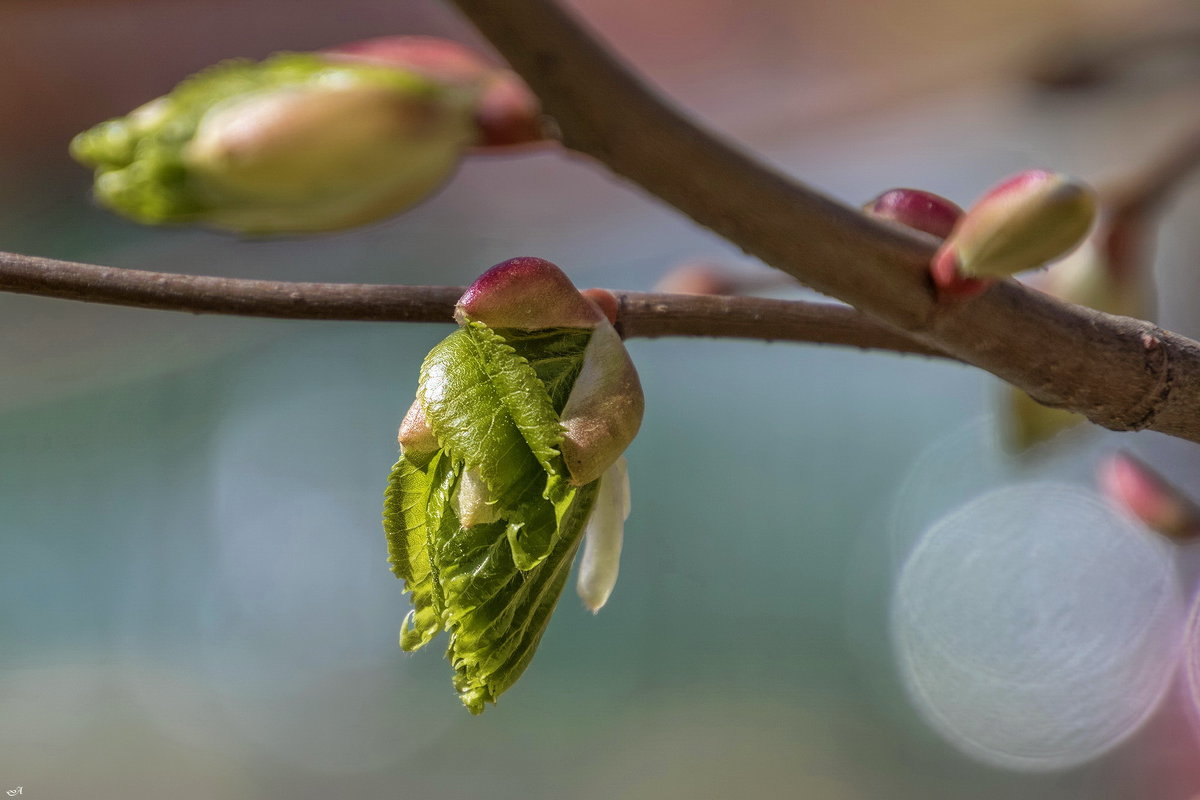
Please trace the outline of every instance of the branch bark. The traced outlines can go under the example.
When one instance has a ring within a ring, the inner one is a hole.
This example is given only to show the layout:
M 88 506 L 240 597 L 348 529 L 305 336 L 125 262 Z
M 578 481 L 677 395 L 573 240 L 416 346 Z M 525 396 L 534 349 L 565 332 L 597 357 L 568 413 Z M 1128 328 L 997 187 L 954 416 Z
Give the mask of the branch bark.
M 879 223 L 777 173 L 692 123 L 645 87 L 552 0 L 452 0 L 540 96 L 547 113 L 556 120 L 566 146 L 595 158 L 611 169 L 766 262 L 941 351 L 986 370 L 1023 389 L 1045 404 L 1080 412 L 1098 424 L 1117 430 L 1152 429 L 1200 443 L 1200 344 L 1142 321 L 1112 316 L 1057 301 L 1009 280 L 970 301 L 938 305 L 927 279 L 927 266 L 935 246 L 931 239 Z
M 358 284 L 274 282 L 121 269 L 0 252 L 0 291 L 162 310 L 290 319 L 452 323 L 454 306 L 464 288 Z M 614 292 L 618 302 L 618 325 L 626 337 L 699 336 L 819 343 L 942 357 L 944 353 L 919 343 L 844 306 L 744 297 Z

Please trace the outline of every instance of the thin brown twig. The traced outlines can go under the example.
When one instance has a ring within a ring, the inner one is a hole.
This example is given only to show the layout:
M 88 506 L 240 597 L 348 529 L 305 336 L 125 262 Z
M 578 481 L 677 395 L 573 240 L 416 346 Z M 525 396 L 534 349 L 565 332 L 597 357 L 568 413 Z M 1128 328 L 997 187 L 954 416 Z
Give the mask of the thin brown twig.
M 278 282 L 131 270 L 0 252 L 0 291 L 162 310 L 290 319 L 410 322 L 451 322 L 455 303 L 464 290 L 460 287 Z M 617 292 L 619 325 L 626 337 L 700 336 L 819 343 L 945 357 L 942 353 L 867 318 L 852 309 L 839 305 L 744 297 Z

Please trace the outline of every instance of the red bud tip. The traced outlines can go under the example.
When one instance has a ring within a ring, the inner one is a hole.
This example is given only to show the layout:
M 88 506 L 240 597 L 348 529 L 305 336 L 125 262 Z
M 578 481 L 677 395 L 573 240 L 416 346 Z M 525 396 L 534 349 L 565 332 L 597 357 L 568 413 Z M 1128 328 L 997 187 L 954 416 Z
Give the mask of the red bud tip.
M 554 263 L 535 257 L 518 257 L 495 265 L 470 285 L 457 304 L 456 317 L 477 320 L 493 328 L 537 329 L 558 327 L 593 328 L 605 321 L 605 315 L 596 305 L 583 297 L 564 273 Z
M 961 208 L 946 198 L 923 190 L 898 188 L 885 192 L 865 205 L 863 210 L 871 216 L 896 222 L 943 239 L 947 237 L 963 212 Z

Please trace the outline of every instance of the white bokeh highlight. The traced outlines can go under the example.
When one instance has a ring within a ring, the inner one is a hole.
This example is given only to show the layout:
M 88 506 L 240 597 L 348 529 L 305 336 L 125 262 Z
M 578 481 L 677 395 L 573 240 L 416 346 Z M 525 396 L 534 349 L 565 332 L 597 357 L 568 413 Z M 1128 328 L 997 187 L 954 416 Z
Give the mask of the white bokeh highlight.
M 1170 545 L 1116 514 L 1093 493 L 1062 484 L 1036 483 L 996 489 L 953 511 L 929 528 L 901 571 L 892 603 L 893 635 L 901 670 L 912 700 L 931 725 L 952 744 L 974 758 L 1004 768 L 1033 772 L 1068 768 L 1100 756 L 1136 731 L 1160 702 L 1174 672 L 1183 620 L 1182 602 Z

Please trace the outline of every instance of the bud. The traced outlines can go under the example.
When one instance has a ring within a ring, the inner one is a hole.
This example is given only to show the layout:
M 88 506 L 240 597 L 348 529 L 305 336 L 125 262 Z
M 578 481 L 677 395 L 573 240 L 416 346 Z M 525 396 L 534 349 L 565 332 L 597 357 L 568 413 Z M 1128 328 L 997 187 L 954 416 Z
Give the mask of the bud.
M 479 131 L 478 146 L 486 151 L 544 142 L 540 105 L 536 97 L 520 77 L 510 70 L 496 66 L 468 47 L 447 39 L 417 36 L 386 36 L 353 42 L 324 50 L 329 57 L 365 61 L 414 71 L 445 83 L 478 89 L 479 98 L 474 115 Z
M 1084 184 L 1059 174 L 1041 170 L 1028 170 L 1010 178 L 992 189 L 975 205 L 965 213 L 934 257 L 931 270 L 941 280 L 954 273 L 969 278 L 999 278 L 1044 265 L 1065 255 L 1082 241 L 1092 224 L 1096 213 L 1095 193 Z
M 938 195 L 920 190 L 900 188 L 885 192 L 863 207 L 864 212 L 873 217 L 897 223 L 929 234 L 944 240 L 951 232 L 964 212 L 951 201 Z M 982 292 L 987 286 L 987 281 L 962 276 L 953 264 L 941 263 L 935 260 L 931 265 L 930 275 L 940 299 L 962 299 Z
M 885 192 L 863 206 L 863 211 L 873 217 L 894 222 L 929 234 L 941 239 L 946 239 L 963 213 L 961 208 L 949 200 L 933 193 L 915 189 L 897 188 Z
M 1175 540 L 1192 539 L 1200 535 L 1200 508 L 1190 499 L 1142 461 L 1125 452 L 1119 452 L 1102 463 L 1098 471 L 1098 481 L 1103 492 L 1108 498 L 1156 532 Z
M 664 275 L 654 286 L 654 290 L 660 292 L 696 295 L 737 295 L 741 287 L 731 274 L 717 266 L 703 262 L 689 262 L 676 267 Z
M 455 672 L 454 685 L 467 709 L 478 714 L 516 681 L 530 662 L 561 591 L 581 539 L 587 538 L 578 591 L 593 612 L 604 604 L 616 580 L 629 492 L 622 453 L 639 428 L 644 402 L 637 376 L 611 321 L 618 305 L 610 293 L 592 290 L 585 297 L 555 265 L 537 258 L 517 258 L 496 266 L 477 279 L 460 298 L 455 315 L 461 327 L 432 349 L 422 366 L 416 402 L 400 428 L 401 457 L 391 472 L 383 520 L 394 573 L 405 581 L 413 607 L 401 629 L 401 647 L 418 650 L 444 630 L 449 636 L 448 658 Z
M 366 63 L 332 61 L 313 54 L 280 54 L 260 63 L 228 61 L 186 80 L 168 94 L 124 117 L 106 122 L 77 136 L 70 145 L 74 158 L 96 170 L 95 194 L 100 203 L 138 221 L 151 224 L 192 222 L 249 234 L 312 232 L 342 229 L 382 219 L 419 203 L 446 181 L 477 134 L 472 118 L 477 89 L 442 83 L 419 73 Z
M 486 271 L 469 286 L 456 305 L 455 318 L 462 324 L 470 320 L 481 322 L 492 328 L 540 329 L 551 328 L 577 328 L 592 329 L 608 321 L 597 305 L 584 297 L 561 270 L 550 262 L 534 257 L 520 257 L 505 261 Z

